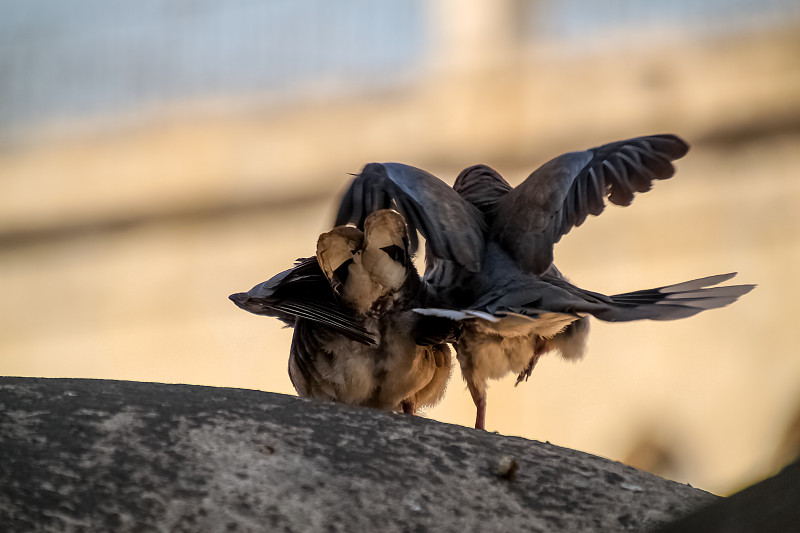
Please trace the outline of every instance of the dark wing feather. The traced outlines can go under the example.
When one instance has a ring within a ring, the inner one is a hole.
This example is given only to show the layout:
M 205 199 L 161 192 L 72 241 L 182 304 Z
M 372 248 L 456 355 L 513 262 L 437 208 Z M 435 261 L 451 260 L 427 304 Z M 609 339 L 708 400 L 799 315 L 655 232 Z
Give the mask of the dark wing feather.
M 417 230 L 423 235 L 432 253 L 438 258 L 453 261 L 472 271 L 479 270 L 483 251 L 485 227 L 482 217 L 478 209 L 466 202 L 448 185 L 434 176 L 418 168 L 398 163 L 369 163 L 352 182 L 342 198 L 335 225 L 354 224 L 360 228 L 369 214 L 380 209 L 390 208 L 398 210 L 405 218 L 409 226 L 412 253 L 416 252 L 418 245 L 416 234 Z
M 334 383 L 325 377 L 320 368 L 330 368 L 332 355 L 326 349 L 337 333 L 327 328 L 322 327 L 310 321 L 300 319 L 297 323 L 290 350 L 289 367 L 289 373 L 290 379 L 299 396 L 331 401 L 336 401 L 338 396 Z
M 645 192 L 650 189 L 654 180 L 669 179 L 674 173 L 672 161 L 682 157 L 688 152 L 688 145 L 675 135 L 655 135 L 615 142 L 585 151 L 564 154 L 546 163 L 497 203 L 496 214 L 490 230 L 491 234 L 525 270 L 535 274 L 542 274 L 553 262 L 553 245 L 573 227 L 582 224 L 588 215 L 599 215 L 604 210 L 606 197 L 612 203 L 623 206 L 630 205 L 636 192 Z
M 353 340 L 369 345 L 377 344 L 374 335 L 364 328 L 359 319 L 353 316 L 336 299 L 315 257 L 298 260 L 294 267 L 278 274 L 269 280 L 253 287 L 249 292 L 233 294 L 229 297 L 237 306 L 251 313 L 275 317 L 292 326 L 296 325 L 297 319 L 305 319 L 328 327 Z

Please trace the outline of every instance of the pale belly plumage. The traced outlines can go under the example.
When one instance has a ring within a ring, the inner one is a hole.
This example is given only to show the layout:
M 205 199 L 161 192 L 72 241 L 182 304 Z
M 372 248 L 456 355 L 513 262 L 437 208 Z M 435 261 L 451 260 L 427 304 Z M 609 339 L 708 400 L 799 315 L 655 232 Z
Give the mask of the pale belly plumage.
M 480 318 L 463 322 L 461 335 L 456 346 L 463 374 L 471 376 L 479 389 L 485 390 L 487 379 L 499 379 L 510 373 L 519 374 L 526 369 L 534 356 L 537 346 L 542 347 L 541 339 L 551 339 L 564 330 L 568 325 L 576 320 L 575 316 L 556 313 L 545 313 L 535 318 L 511 314 L 495 320 L 488 320 Z
M 308 395 L 355 405 L 361 405 L 396 411 L 405 400 L 412 399 L 415 405 L 422 407 L 435 405 L 443 397 L 451 370 L 451 357 L 448 346 L 418 346 L 407 333 L 407 328 L 402 322 L 410 318 L 410 314 L 400 314 L 381 324 L 376 319 L 368 319 L 364 325 L 379 338 L 379 346 L 367 346 L 341 336 L 326 337 L 324 344 L 328 357 L 315 357 L 315 367 L 320 379 L 308 387 Z M 293 378 L 303 379 L 298 372 Z

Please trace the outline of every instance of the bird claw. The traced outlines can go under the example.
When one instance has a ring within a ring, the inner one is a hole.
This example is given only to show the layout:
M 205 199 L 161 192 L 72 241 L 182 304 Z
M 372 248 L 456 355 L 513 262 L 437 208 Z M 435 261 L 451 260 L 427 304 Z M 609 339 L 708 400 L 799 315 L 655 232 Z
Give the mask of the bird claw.
M 527 382 L 532 373 L 538 358 L 535 354 L 529 362 L 527 366 L 518 376 L 515 385 L 515 387 L 524 381 Z

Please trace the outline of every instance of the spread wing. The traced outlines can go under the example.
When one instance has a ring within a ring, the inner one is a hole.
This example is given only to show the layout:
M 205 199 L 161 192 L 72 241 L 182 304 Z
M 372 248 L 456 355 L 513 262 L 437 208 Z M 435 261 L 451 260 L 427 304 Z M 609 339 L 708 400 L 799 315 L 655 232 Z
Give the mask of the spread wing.
M 522 267 L 532 273 L 541 274 L 553 263 L 553 245 L 574 226 L 582 224 L 588 215 L 599 215 L 604 210 L 606 197 L 613 204 L 627 206 L 632 202 L 635 193 L 649 191 L 654 180 L 669 179 L 674 173 L 672 161 L 683 157 L 688 151 L 688 145 L 675 135 L 656 135 L 625 140 L 582 151 L 564 154 L 553 159 L 536 170 L 521 184 L 502 198 L 497 204 L 496 216 L 490 230 L 491 235 L 509 252 Z
M 409 226 L 410 247 L 413 254 L 418 248 L 416 232 L 420 232 L 426 240 L 429 250 L 436 258 L 453 261 L 472 271 L 479 271 L 484 245 L 485 225 L 479 210 L 461 198 L 450 186 L 424 170 L 398 163 L 369 163 L 352 182 L 342 198 L 335 225 L 353 224 L 363 229 L 364 220 L 370 213 L 383 209 L 396 209 L 404 216 Z
M 297 319 L 305 319 L 328 327 L 356 341 L 369 345 L 377 344 L 374 335 L 364 328 L 360 321 L 349 313 L 336 299 L 330 286 L 315 257 L 298 260 L 294 267 L 278 274 L 269 280 L 257 285 L 247 292 L 234 294 L 229 297 L 238 307 L 251 313 L 275 317 L 292 326 L 296 325 Z

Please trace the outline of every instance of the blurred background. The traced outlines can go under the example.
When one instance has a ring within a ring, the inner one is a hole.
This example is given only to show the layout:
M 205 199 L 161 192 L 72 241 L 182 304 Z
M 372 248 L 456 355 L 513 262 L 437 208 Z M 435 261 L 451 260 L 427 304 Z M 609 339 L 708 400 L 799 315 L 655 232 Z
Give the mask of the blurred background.
M 794 0 L 523 1 L 519 0 L 346 0 L 112 1 L 0 0 L 0 375 L 101 378 L 198 384 L 294 393 L 286 371 L 291 334 L 275 320 L 243 313 L 226 299 L 229 293 L 246 290 L 314 252 L 317 235 L 330 228 L 337 199 L 352 173 L 371 161 L 399 161 L 423 167 L 451 183 L 461 168 L 480 162 L 494 166 L 514 185 L 556 154 L 640 135 L 673 131 L 693 144 L 676 175 L 624 209 L 614 207 L 569 233 L 556 248 L 557 264 L 577 285 L 610 294 L 739 270 L 738 282 L 760 285 L 738 303 L 685 320 L 661 323 L 594 324 L 587 358 L 578 365 L 544 358 L 528 382 L 514 388 L 514 377 L 491 384 L 487 428 L 598 454 L 724 495 L 771 474 L 795 456 L 800 446 L 800 282 L 800 4 Z M 472 426 L 475 410 L 457 369 L 444 402 L 426 415 L 450 423 Z

